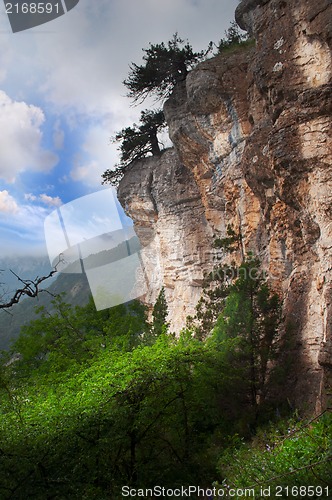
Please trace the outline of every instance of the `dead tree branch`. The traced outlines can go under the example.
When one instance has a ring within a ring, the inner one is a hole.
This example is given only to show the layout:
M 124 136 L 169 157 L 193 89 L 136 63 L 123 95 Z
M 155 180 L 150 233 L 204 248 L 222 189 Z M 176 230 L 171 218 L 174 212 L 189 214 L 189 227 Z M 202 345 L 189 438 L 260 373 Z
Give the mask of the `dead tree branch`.
M 23 279 L 17 275 L 14 271 L 10 270 L 13 275 L 21 282 L 23 286 L 15 291 L 15 292 L 11 298 L 5 302 L 0 303 L 0 309 L 8 309 L 19 302 L 22 298 L 27 297 L 36 297 L 39 293 L 43 291 L 40 288 L 41 283 L 50 278 L 56 273 L 58 272 L 58 267 L 62 260 L 62 255 L 57 263 L 47 276 L 37 277 L 33 280 L 27 280 Z

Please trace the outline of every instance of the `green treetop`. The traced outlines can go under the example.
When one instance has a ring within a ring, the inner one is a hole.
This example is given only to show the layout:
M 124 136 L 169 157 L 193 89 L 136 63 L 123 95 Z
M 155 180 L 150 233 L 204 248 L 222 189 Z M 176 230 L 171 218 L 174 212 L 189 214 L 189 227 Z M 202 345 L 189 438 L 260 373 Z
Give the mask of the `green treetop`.
M 112 141 L 121 143 L 119 148 L 120 154 L 120 162 L 115 169 L 109 169 L 102 175 L 103 183 L 109 183 L 116 186 L 122 177 L 124 169 L 133 161 L 142 159 L 149 155 L 158 156 L 161 152 L 160 143 L 158 139 L 158 134 L 162 129 L 166 127 L 165 118 L 162 110 L 145 110 L 141 112 L 140 125 L 134 123 L 132 127 L 126 127 L 116 134 Z
M 145 64 L 139 65 L 133 63 L 130 67 L 130 72 L 128 77 L 123 83 L 129 89 L 128 96 L 136 102 L 143 102 L 145 98 L 152 95 L 158 100 L 167 98 L 173 89 L 175 84 L 185 79 L 189 70 L 205 56 L 204 51 L 198 52 L 194 52 L 190 44 L 182 39 L 175 33 L 172 39 L 165 44 L 163 42 L 159 44 L 150 44 L 149 49 L 143 49 L 144 53 L 143 60 Z
M 153 332 L 155 336 L 157 336 L 164 332 L 166 332 L 169 325 L 166 320 L 168 315 L 168 307 L 165 294 L 165 289 L 166 288 L 162 287 L 159 294 L 155 304 L 153 308 L 153 314 L 152 312 L 153 320 Z
M 237 46 L 249 41 L 249 38 L 247 33 L 241 31 L 239 27 L 234 20 L 230 25 L 230 26 L 225 32 L 225 37 L 220 40 L 217 46 L 218 53 L 224 52 L 222 51 L 231 47 Z

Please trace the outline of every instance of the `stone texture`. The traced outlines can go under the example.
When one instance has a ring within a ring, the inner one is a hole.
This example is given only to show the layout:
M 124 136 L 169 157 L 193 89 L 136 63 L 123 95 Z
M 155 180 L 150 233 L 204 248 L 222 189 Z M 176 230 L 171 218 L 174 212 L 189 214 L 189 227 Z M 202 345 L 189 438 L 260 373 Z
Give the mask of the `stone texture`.
M 147 273 L 152 275 L 152 292 L 144 299 L 151 304 L 164 283 L 169 304 L 172 328 L 177 330 L 184 325 L 186 314 L 192 314 L 199 297 L 203 273 L 212 267 L 214 252 L 211 247 L 214 235 L 224 237 L 228 223 L 242 232 L 243 246 L 235 257 L 239 262 L 249 249 L 259 256 L 274 288 L 280 291 L 283 299 L 284 341 L 289 340 L 286 354 L 291 357 L 294 369 L 289 373 L 289 398 L 295 406 L 307 404 L 319 410 L 326 401 L 323 388 L 327 383 L 331 366 L 330 352 L 332 313 L 331 297 L 332 260 L 332 201 L 331 80 L 332 6 L 330 0 L 243 0 L 237 9 L 236 18 L 240 26 L 248 30 L 255 39 L 255 46 L 237 49 L 201 63 L 189 74 L 185 83 L 176 88 L 164 108 L 174 148 L 165 151 L 160 158 L 150 158 L 134 164 L 128 169 L 119 189 L 119 198 L 134 222 L 143 245 L 151 242 L 150 262 L 146 256 Z
M 168 149 L 158 158 L 151 157 L 131 165 L 120 185 L 118 192 L 119 199 L 135 222 L 135 229 L 143 247 L 142 258 L 149 283 L 149 293 L 143 298 L 149 305 L 154 303 L 162 286 L 164 286 L 168 303 L 172 330 L 177 331 L 184 326 L 185 317 L 193 312 L 200 295 L 204 271 L 209 270 L 211 261 L 212 231 L 206 220 L 205 212 L 197 185 L 185 166 L 180 162 L 174 149 Z

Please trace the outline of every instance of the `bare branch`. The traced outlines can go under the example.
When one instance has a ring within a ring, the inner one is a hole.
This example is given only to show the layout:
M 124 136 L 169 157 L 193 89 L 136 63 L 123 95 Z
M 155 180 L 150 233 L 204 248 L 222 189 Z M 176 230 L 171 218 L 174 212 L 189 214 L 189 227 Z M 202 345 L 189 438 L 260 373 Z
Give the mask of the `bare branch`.
M 24 285 L 15 291 L 14 295 L 6 302 L 0 304 L 0 309 L 8 309 L 19 302 L 23 298 L 27 296 L 32 298 L 37 296 L 41 292 L 40 287 L 41 283 L 50 278 L 56 273 L 58 272 L 57 268 L 62 261 L 62 255 L 60 255 L 57 263 L 47 276 L 37 277 L 36 276 L 35 280 L 25 280 L 19 277 L 15 272 L 11 270 L 12 274 Z

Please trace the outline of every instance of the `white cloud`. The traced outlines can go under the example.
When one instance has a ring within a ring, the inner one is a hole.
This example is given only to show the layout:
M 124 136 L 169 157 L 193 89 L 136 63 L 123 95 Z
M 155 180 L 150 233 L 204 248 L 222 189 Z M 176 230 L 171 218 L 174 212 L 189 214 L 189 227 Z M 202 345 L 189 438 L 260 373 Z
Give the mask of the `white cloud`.
M 89 163 L 84 165 L 80 165 L 76 160 L 75 164 L 76 163 L 74 167 L 71 172 L 71 179 L 77 182 L 79 182 L 88 183 L 90 178 L 92 177 L 96 177 L 96 171 L 98 166 L 97 162 L 93 161 Z
M 18 174 L 26 170 L 35 171 L 48 172 L 54 167 L 58 160 L 56 155 L 49 151 L 43 149 L 41 145 L 42 137 L 41 127 L 45 118 L 42 110 L 38 107 L 21 102 L 14 101 L 4 92 L 0 90 L 0 178 L 4 179 L 8 182 L 14 182 Z
M 24 199 L 28 201 L 34 201 L 38 198 L 36 196 L 31 193 L 28 193 L 24 194 Z
M 26 231 L 30 231 L 34 234 L 37 228 L 43 227 L 44 220 L 49 213 L 49 209 L 46 208 L 39 205 L 19 205 L 17 213 L 13 216 L 13 226 L 24 229 Z
M 0 212 L 10 214 L 14 214 L 18 212 L 18 206 L 14 198 L 9 194 L 7 190 L 2 190 L 4 191 L 0 191 Z
M 28 85 L 44 93 L 47 100 L 55 106 L 58 111 L 73 109 L 77 112 L 99 115 L 110 113 L 115 117 L 126 117 L 130 116 L 129 101 L 125 96 L 126 89 L 121 82 L 127 77 L 130 62 L 139 63 L 143 54 L 141 49 L 149 47 L 149 42 L 156 43 L 169 40 L 177 30 L 182 38 L 188 38 L 195 50 L 206 49 L 210 40 L 219 41 L 233 16 L 239 0 L 172 0 L 155 2 L 155 0 L 100 0 L 93 2 L 89 0 L 80 0 L 79 4 L 70 12 L 49 24 L 34 29 L 34 37 L 23 34 L 11 39 L 16 60 L 8 70 L 9 79 L 13 74 L 13 86 L 17 88 L 17 78 L 15 66 L 23 70 Z M 32 61 L 31 55 L 32 51 L 35 55 Z
M 101 176 L 103 172 L 114 165 L 117 161 L 117 157 L 116 146 L 110 146 L 110 135 L 109 131 L 110 125 L 106 120 L 97 126 L 91 126 L 87 131 L 81 150 L 74 159 L 73 163 L 73 167 L 70 173 L 71 178 L 75 181 L 80 181 L 91 187 L 101 187 Z
M 46 205 L 50 207 L 58 207 L 62 205 L 62 201 L 58 196 L 54 197 L 52 197 L 46 194 L 40 194 L 39 199 Z
M 31 193 L 26 193 L 23 198 L 27 201 L 35 202 L 39 200 L 40 201 L 44 204 L 50 207 L 57 207 L 62 205 L 62 201 L 58 196 L 54 197 L 48 195 L 44 193 L 45 194 L 41 194 L 38 196 L 34 195 Z
M 59 150 L 63 149 L 64 145 L 65 134 L 63 130 L 61 129 L 61 125 L 59 120 L 57 120 L 54 126 L 53 133 L 53 142 L 55 150 Z
M 183 38 L 188 38 L 196 51 L 206 48 L 210 40 L 219 41 L 233 16 L 239 0 L 170 0 L 157 2 L 153 0 L 97 0 L 80 0 L 79 4 L 67 14 L 48 24 L 15 35 L 11 33 L 7 16 L 0 16 L 0 27 L 3 51 L 0 55 L 0 121 L 0 178 L 12 183 L 22 172 L 49 172 L 59 159 L 43 145 L 43 130 L 48 126 L 48 140 L 61 157 L 61 166 L 68 164 L 67 172 L 59 169 L 59 175 L 53 181 L 57 188 L 60 182 L 64 190 L 73 180 L 82 182 L 89 187 L 101 187 L 101 174 L 119 160 L 115 145 L 109 145 L 109 136 L 138 120 L 139 109 L 130 107 L 122 81 L 127 77 L 131 61 L 140 64 L 143 53 L 141 49 L 149 47 L 149 42 L 156 43 L 169 40 L 176 31 Z M 11 220 L 15 236 L 23 234 L 32 241 L 43 241 L 43 219 L 59 202 L 56 196 L 42 199 L 40 193 L 49 193 L 43 182 L 38 187 L 34 184 L 15 186 L 27 193 L 26 205 L 19 205 L 9 193 L 2 192 L 1 201 L 3 207 L 11 207 L 12 212 L 0 212 L 0 221 Z M 83 135 L 84 139 L 78 141 L 80 150 L 65 137 L 61 123 L 78 137 Z M 52 131 L 43 112 L 59 118 Z M 89 128 L 85 124 L 94 122 Z
M 1 243 L 2 255 L 11 255 L 22 252 L 25 254 L 31 251 L 41 252 L 45 252 L 44 222 L 51 209 L 54 210 L 54 206 L 44 206 L 36 203 L 32 204 L 20 204 L 15 201 L 13 197 L 5 192 L 0 192 L 0 215 Z

